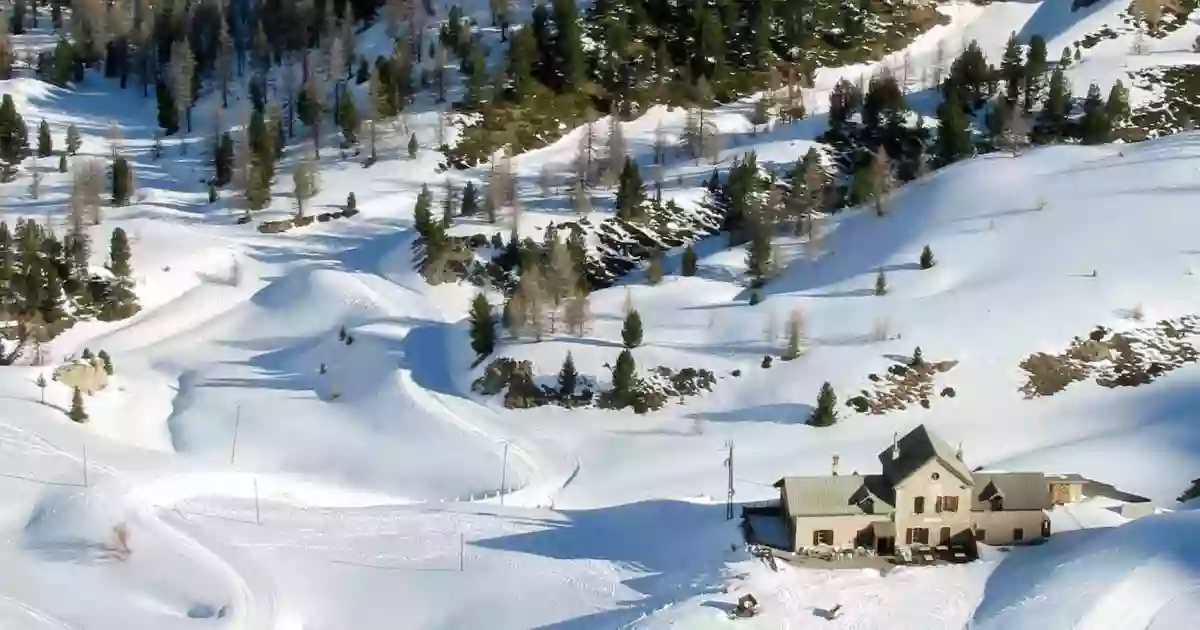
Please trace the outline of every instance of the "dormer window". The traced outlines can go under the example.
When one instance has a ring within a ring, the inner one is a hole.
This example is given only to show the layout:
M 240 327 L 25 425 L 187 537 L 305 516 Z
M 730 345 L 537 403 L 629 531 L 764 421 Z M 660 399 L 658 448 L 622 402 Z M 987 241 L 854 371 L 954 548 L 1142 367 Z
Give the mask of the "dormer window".
M 992 511 L 1003 511 L 1004 507 L 1003 498 L 1001 495 L 995 495 L 990 499 L 990 503 Z

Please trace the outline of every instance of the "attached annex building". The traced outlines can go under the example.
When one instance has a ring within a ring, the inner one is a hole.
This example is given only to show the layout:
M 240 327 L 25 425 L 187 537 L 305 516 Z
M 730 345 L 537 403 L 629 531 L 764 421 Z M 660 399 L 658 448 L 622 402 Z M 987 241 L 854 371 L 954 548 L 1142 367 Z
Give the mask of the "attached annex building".
M 1047 510 L 1058 504 L 1079 501 L 1085 479 L 1077 476 L 1051 476 L 1034 472 L 1002 473 L 971 472 L 963 462 L 961 447 L 955 451 L 922 424 L 903 437 L 894 438 L 892 446 L 879 453 L 883 473 L 868 475 L 837 475 L 836 466 L 831 476 L 785 477 L 774 484 L 781 492 L 781 512 L 787 522 L 793 552 L 809 546 L 868 547 L 881 554 L 892 554 L 898 544 L 952 544 L 970 539 L 989 544 L 1007 544 L 1047 537 L 1051 534 Z

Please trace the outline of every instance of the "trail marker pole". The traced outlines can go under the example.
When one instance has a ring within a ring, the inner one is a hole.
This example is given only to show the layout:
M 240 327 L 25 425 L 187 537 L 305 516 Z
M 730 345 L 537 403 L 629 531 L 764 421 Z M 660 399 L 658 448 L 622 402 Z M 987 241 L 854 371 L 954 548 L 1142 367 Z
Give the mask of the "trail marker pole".
M 728 470 L 728 479 L 727 500 L 726 519 L 731 521 L 734 517 L 734 511 L 733 498 L 735 493 L 734 488 L 734 449 L 732 440 L 726 443 L 728 454 L 724 462 Z
M 260 508 L 259 499 L 259 495 L 257 483 L 257 478 L 255 477 L 253 481 L 254 491 L 255 506 L 256 520 L 256 524 L 261 525 Z
M 504 443 L 504 448 L 502 462 L 502 473 L 499 493 L 500 505 L 504 505 L 504 491 L 506 482 L 507 462 L 508 447 L 509 445 L 507 439 Z
M 231 466 L 234 465 L 235 460 L 238 435 L 240 424 L 240 403 L 236 407 L 235 426 L 232 443 L 230 461 Z
M 85 488 L 89 487 L 88 466 L 88 460 L 87 455 L 86 442 L 84 442 L 82 450 L 83 468 L 83 479 Z

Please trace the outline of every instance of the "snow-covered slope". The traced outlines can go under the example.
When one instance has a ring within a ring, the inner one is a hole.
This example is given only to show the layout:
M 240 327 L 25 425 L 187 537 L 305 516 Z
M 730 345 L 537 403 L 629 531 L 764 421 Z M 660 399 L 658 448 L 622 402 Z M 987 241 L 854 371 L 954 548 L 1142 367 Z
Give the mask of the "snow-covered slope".
M 1200 368 L 1187 365 L 1146 386 L 1109 389 L 1084 380 L 1051 397 L 1025 400 L 1020 361 L 1033 352 L 1057 353 L 1098 325 L 1127 331 L 1153 320 L 1200 313 L 1196 201 L 1200 137 L 1192 133 L 1131 146 L 1057 147 L 973 159 L 934 173 L 894 193 L 886 217 L 850 210 L 831 219 L 823 255 L 808 261 L 799 240 L 779 239 L 786 264 L 750 307 L 741 248 L 726 249 L 720 238 L 701 243 L 698 276 L 677 277 L 678 251 L 668 256 L 666 281 L 650 287 L 638 273 L 591 297 L 592 326 L 582 339 L 556 334 L 541 342 L 503 343 L 497 353 L 532 361 L 540 379 L 550 380 L 569 350 L 582 372 L 604 382 L 620 348 L 621 315 L 627 298 L 640 310 L 646 329 L 638 365 L 706 368 L 720 376 L 712 392 L 648 415 L 548 407 L 516 412 L 470 392 L 474 369 L 464 319 L 471 287 L 427 285 L 412 269 L 412 206 L 420 186 L 482 179 L 485 168 L 439 174 L 440 155 L 426 148 L 407 161 L 396 133 L 371 169 L 326 151 L 315 208 L 340 207 L 354 191 L 361 215 L 274 235 L 234 223 L 228 200 L 206 204 L 207 131 L 167 142 L 164 158 L 152 159 L 154 102 L 90 73 L 82 85 L 66 91 L 25 78 L 0 83 L 30 124 L 46 119 L 58 141 L 71 122 L 84 134 L 83 156 L 107 156 L 106 129 L 115 120 L 139 178 L 138 203 L 108 210 L 91 236 L 101 244 L 116 225 L 130 232 L 141 314 L 117 323 L 82 322 L 47 345 L 49 361 L 103 347 L 117 363 L 112 385 L 86 401 L 91 422 L 76 426 L 64 416 L 71 392 L 51 382 L 42 405 L 36 379 L 53 366 L 0 369 L 0 628 L 312 630 L 330 628 L 722 627 L 732 595 L 752 589 L 769 611 L 751 627 L 1057 628 L 1180 628 L 1196 605 L 1193 513 L 1174 514 L 1100 531 L 1068 532 L 1049 544 L 963 567 L 899 570 L 891 574 L 789 570 L 776 575 L 741 555 L 735 523 L 724 520 L 726 442 L 735 444 L 737 500 L 775 497 L 771 483 L 785 474 L 823 474 L 836 453 L 844 470 L 870 471 L 893 433 L 923 422 L 963 448 L 971 466 L 1080 473 L 1167 502 L 1184 489 L 1200 465 L 1200 442 L 1192 426 Z M 1052 54 L 1117 19 L 1123 3 L 1103 0 L 1075 13 L 1066 2 L 963 3 L 942 7 L 951 18 L 908 48 L 911 90 L 943 52 L 947 62 L 972 38 L 995 60 L 1010 33 L 1046 35 Z M 928 359 L 959 361 L 939 382 L 957 394 L 885 416 L 859 415 L 844 407 L 834 428 L 804 426 L 819 387 L 828 380 L 843 400 L 917 345 Z M 748 150 L 777 170 L 795 163 L 823 129 L 827 92 L 837 79 L 872 72 L 864 67 L 822 70 L 807 97 L 812 118 L 751 136 L 744 102 L 711 113 L 725 140 L 720 169 Z M 1135 57 L 1126 34 L 1087 50 L 1070 72 L 1077 94 L 1093 80 L 1105 86 L 1136 67 L 1198 61 L 1188 47 L 1200 28 L 1189 24 Z M 513 158 L 526 211 L 521 233 L 538 239 L 546 224 L 572 216 L 566 196 L 543 198 L 534 185 L 544 165 L 565 171 L 576 150 L 578 130 L 550 146 Z M 41 199 L 28 198 L 28 177 L 1 186 L 0 219 L 35 218 L 63 231 L 69 182 L 45 160 Z M 664 195 L 685 206 L 699 202 L 712 165 L 676 159 L 666 167 Z M 660 107 L 623 126 L 635 156 L 646 162 L 657 126 L 677 137 L 685 113 Z M 784 323 L 793 308 L 805 313 L 809 343 L 803 358 L 762 368 L 762 357 L 782 350 Z M 435 139 L 435 106 L 422 98 L 408 112 L 423 148 Z M 280 177 L 269 218 L 288 213 L 291 178 Z M 508 231 L 507 217 L 495 226 L 461 220 L 453 232 Z M 1100 528 L 1122 521 L 1109 511 L 1072 521 Z M 813 612 L 841 602 L 847 614 L 832 625 Z M 915 263 L 927 245 L 939 264 L 922 272 Z M 892 288 L 886 297 L 871 294 L 880 268 Z M 128 555 L 115 540 L 118 525 L 129 531 Z M 373 30 L 362 37 L 364 49 L 382 45 Z M 611 214 L 601 191 L 594 219 Z

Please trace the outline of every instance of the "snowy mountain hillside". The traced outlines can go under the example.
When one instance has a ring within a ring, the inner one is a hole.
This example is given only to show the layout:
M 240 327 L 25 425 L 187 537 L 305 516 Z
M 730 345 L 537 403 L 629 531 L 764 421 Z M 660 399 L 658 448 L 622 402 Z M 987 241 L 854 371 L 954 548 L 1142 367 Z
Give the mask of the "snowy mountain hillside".
M 736 508 L 778 498 L 776 479 L 840 470 L 872 473 L 892 437 L 922 423 L 961 448 L 970 468 L 1080 474 L 1172 508 L 1200 469 L 1200 443 L 1191 424 L 1200 377 L 1196 180 L 1200 143 L 1193 121 L 1194 2 L 858 2 L 669 3 L 627 0 L 526 4 L 389 1 L 147 3 L 9 3 L 0 49 L 0 527 L 0 628 L 324 630 L 338 628 L 883 628 L 1183 628 L 1196 607 L 1193 510 L 1129 521 L 1113 506 L 1093 499 L 1053 511 L 1055 537 L 1042 546 L 985 550 L 982 560 L 962 566 L 845 570 L 787 564 L 777 573 L 747 555 L 738 519 L 725 520 L 730 478 Z M 746 623 L 726 617 L 737 595 L 757 595 L 765 613 Z

